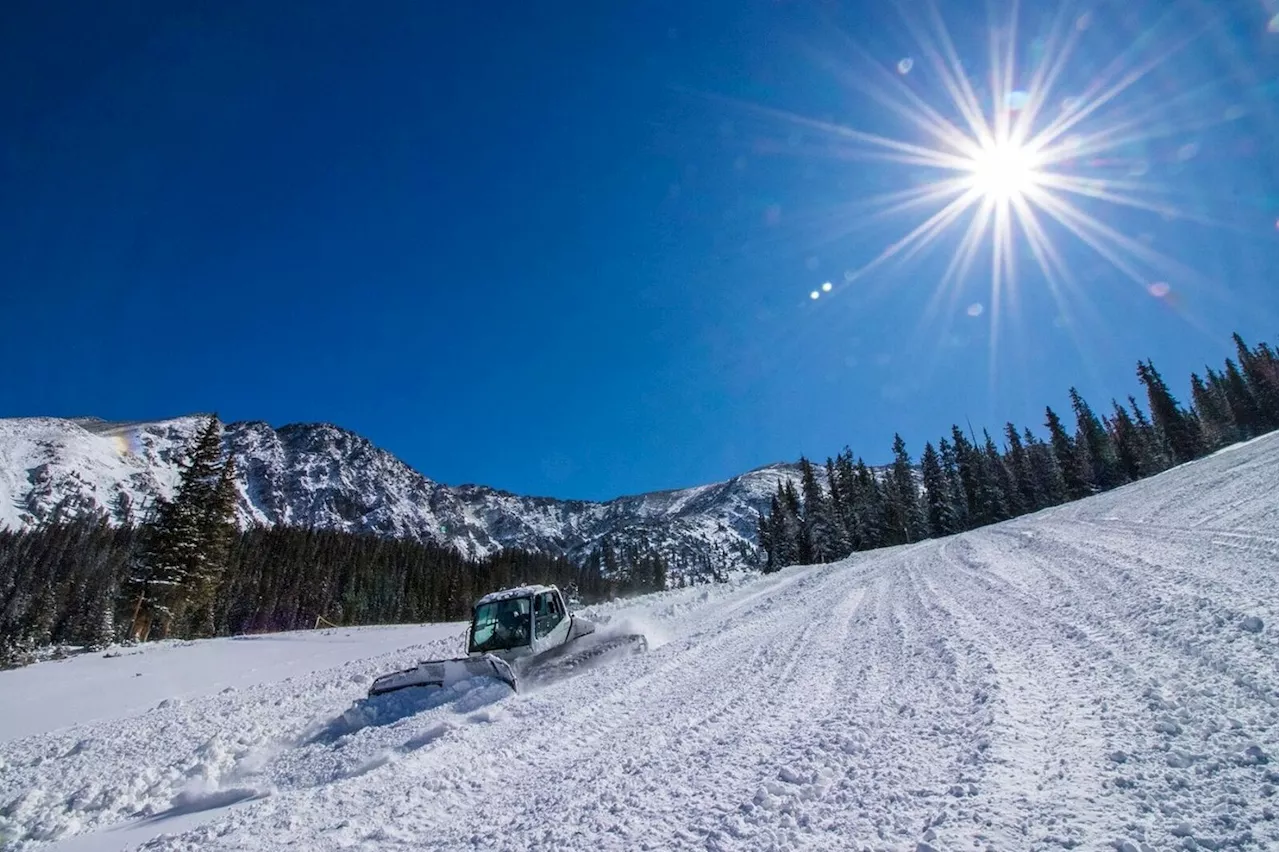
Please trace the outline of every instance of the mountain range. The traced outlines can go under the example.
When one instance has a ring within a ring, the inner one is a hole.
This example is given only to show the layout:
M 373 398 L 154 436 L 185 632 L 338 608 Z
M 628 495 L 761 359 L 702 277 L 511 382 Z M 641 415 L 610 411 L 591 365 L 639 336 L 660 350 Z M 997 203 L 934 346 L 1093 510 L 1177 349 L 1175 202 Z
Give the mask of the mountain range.
M 242 526 L 287 524 L 409 538 L 448 545 L 471 557 L 484 557 L 504 548 L 531 549 L 581 557 L 607 537 L 616 546 L 633 544 L 660 552 L 677 571 L 734 569 L 754 560 L 757 520 L 782 480 L 800 481 L 799 466 L 790 462 L 765 466 L 724 481 L 690 488 L 652 492 L 600 502 L 523 496 L 479 485 L 447 485 L 433 481 L 359 435 L 331 424 L 293 424 L 275 428 L 260 421 L 226 423 L 222 440 L 238 472 L 238 520 Z M 0 528 L 22 528 L 62 516 L 102 512 L 115 522 L 143 519 L 157 497 L 171 497 L 178 481 L 179 461 L 208 415 L 190 415 L 162 421 L 110 422 L 92 418 L 0 418 Z

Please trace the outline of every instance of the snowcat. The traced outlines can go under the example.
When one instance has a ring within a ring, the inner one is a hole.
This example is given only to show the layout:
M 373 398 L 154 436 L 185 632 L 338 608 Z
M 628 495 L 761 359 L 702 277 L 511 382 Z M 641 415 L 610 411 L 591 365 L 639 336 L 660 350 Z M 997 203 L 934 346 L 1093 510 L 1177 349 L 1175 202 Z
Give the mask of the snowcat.
M 446 688 L 469 678 L 485 677 L 499 680 L 518 692 L 521 684 L 543 682 L 606 658 L 648 650 L 644 634 L 602 635 L 593 622 L 569 611 L 561 592 L 555 585 L 511 588 L 486 595 L 475 603 L 467 636 L 467 657 L 419 662 L 415 667 L 378 677 L 369 688 L 370 697 L 412 687 Z

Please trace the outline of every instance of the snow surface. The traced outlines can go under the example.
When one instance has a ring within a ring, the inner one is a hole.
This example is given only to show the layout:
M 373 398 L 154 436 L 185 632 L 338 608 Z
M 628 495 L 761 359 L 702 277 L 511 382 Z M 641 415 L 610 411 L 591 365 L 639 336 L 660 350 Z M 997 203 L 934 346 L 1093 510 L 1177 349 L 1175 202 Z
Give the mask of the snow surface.
M 10 849 L 111 850 L 149 841 L 147 849 L 708 849 L 1045 850 L 1275 849 L 1277 845 L 1277 468 L 1277 437 L 1272 435 L 1124 489 L 968 534 L 717 585 L 672 591 L 594 609 L 603 630 L 646 632 L 652 649 L 525 695 L 475 680 L 443 692 L 362 698 L 372 677 L 427 657 L 457 653 L 459 626 L 328 631 L 148 648 L 135 658 L 86 657 L 0 673 L 0 827 Z M 89 685 L 71 709 L 58 706 L 76 688 L 73 679 Z M 181 700 L 156 702 L 168 677 Z M 228 692 L 219 685 L 258 665 Z

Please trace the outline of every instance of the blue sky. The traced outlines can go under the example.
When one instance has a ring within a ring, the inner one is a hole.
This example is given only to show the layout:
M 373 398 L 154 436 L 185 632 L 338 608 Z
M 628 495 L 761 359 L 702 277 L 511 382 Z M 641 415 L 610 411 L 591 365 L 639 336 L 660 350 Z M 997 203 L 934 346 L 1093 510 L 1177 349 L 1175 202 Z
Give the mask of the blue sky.
M 995 346 L 989 246 L 930 314 L 925 309 L 957 248 L 966 218 L 910 257 L 866 265 L 934 210 L 886 213 L 867 199 L 938 179 L 930 167 L 867 157 L 867 146 L 782 116 L 783 112 L 914 143 L 924 134 L 890 106 L 917 98 L 959 124 L 939 72 L 905 21 L 885 4 L 693 3 L 43 3 L 21 0 L 0 33 L 0 310 L 1 414 L 148 419 L 216 409 L 225 420 L 329 421 L 361 433 L 437 480 L 593 499 L 720 479 L 775 460 L 832 455 L 847 443 L 870 461 L 884 460 L 896 429 L 915 453 L 956 421 L 997 427 L 1007 419 L 1039 428 L 1046 402 L 1064 411 L 1072 383 L 1100 410 L 1111 396 L 1137 393 L 1134 360 L 1151 356 L 1184 399 L 1187 372 L 1230 354 L 1230 331 L 1275 343 L 1277 324 L 1276 34 L 1267 30 L 1274 9 L 1259 1 L 1033 4 L 1011 30 L 1018 49 L 1014 88 L 1057 51 L 1053 33 L 1077 33 L 1052 95 L 1054 105 L 1140 67 L 1151 69 L 1075 127 L 1077 135 L 1113 131 L 1112 146 L 1061 168 L 1166 207 L 1164 213 L 1076 196 L 1077 207 L 1165 263 L 1100 256 L 1059 224 L 1046 227 L 1074 281 L 1059 304 L 1024 240 L 1014 237 L 1018 309 L 1003 286 Z M 968 2 L 941 0 L 938 8 L 979 97 L 989 103 L 987 23 Z

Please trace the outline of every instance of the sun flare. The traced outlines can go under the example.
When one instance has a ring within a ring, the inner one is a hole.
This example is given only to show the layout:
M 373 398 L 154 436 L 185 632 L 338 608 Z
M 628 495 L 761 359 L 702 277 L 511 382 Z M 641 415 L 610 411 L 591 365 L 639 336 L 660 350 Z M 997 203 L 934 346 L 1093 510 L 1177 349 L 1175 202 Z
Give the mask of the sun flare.
M 1039 170 L 1041 163 L 1032 148 L 1007 139 L 983 148 L 976 153 L 968 165 L 970 172 L 970 186 L 988 200 L 1001 203 L 1018 202 L 1038 187 L 1043 177 Z
M 899 8 L 903 25 L 914 42 L 915 56 L 888 63 L 849 40 L 845 52 L 818 57 L 839 80 L 876 103 L 876 115 L 906 125 L 893 136 L 830 118 L 819 119 L 755 104 L 742 104 L 760 116 L 782 120 L 795 129 L 786 149 L 897 168 L 903 182 L 878 193 L 853 196 L 821 239 L 836 243 L 879 218 L 909 221 L 866 260 L 844 272 L 844 285 L 854 284 L 891 263 L 909 261 L 934 247 L 945 246 L 949 258 L 924 299 L 920 329 L 940 319 L 949 326 L 975 285 L 986 289 L 985 301 L 972 304 L 967 316 L 985 316 L 993 382 L 1001 329 L 1019 320 L 1021 290 L 1033 282 L 1048 291 L 1055 308 L 1054 324 L 1076 337 L 1076 312 L 1094 314 L 1085 283 L 1072 272 L 1081 262 L 1064 254 L 1068 242 L 1076 253 L 1086 248 L 1101 263 L 1148 291 L 1152 281 L 1193 280 L 1195 271 L 1154 248 L 1150 233 L 1134 233 L 1120 215 L 1207 223 L 1201 214 L 1176 204 L 1170 190 L 1149 178 L 1146 145 L 1181 143 L 1180 150 L 1196 151 L 1183 137 L 1216 123 L 1197 114 L 1172 120 L 1165 112 L 1172 100 L 1152 97 L 1142 82 L 1195 40 L 1197 31 L 1157 38 L 1167 24 L 1154 28 L 1082 80 L 1073 55 L 1093 30 L 1093 19 L 1066 0 L 1039 37 L 1028 39 L 1021 33 L 1017 0 L 988 5 L 986 74 L 971 72 L 965 61 L 977 65 L 982 57 L 963 58 L 934 0 Z M 865 61 L 865 67 L 851 66 L 849 56 Z M 812 135 L 813 144 L 792 143 Z

